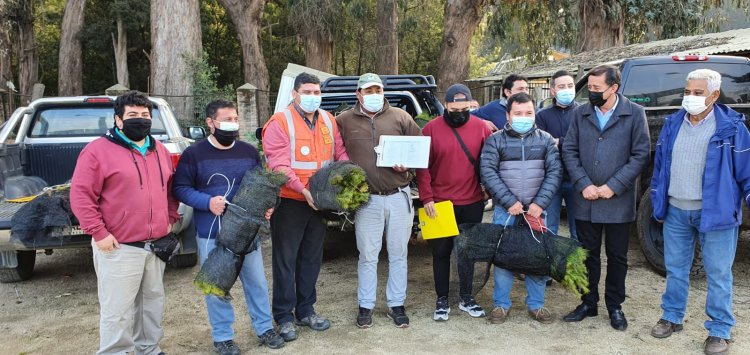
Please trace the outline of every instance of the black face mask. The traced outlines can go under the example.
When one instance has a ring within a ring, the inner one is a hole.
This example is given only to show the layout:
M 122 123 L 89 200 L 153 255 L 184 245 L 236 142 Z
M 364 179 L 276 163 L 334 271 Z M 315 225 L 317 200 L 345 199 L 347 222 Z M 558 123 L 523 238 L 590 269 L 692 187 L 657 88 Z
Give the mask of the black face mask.
M 470 116 L 470 112 L 468 111 L 456 111 L 454 112 L 446 111 L 444 118 L 447 124 L 453 128 L 457 128 L 463 126 L 469 120 Z
M 608 100 L 603 98 L 603 92 L 589 92 L 589 102 L 593 105 L 597 107 L 600 107 L 604 105 L 607 101 Z
M 227 147 L 233 144 L 235 140 L 239 137 L 239 130 L 235 131 L 228 131 L 219 129 L 215 127 L 213 135 L 217 142 L 223 146 Z
M 150 133 L 152 123 L 151 119 L 137 118 L 130 118 L 123 121 L 122 133 L 128 138 L 133 141 L 137 142 L 142 140 L 146 138 Z

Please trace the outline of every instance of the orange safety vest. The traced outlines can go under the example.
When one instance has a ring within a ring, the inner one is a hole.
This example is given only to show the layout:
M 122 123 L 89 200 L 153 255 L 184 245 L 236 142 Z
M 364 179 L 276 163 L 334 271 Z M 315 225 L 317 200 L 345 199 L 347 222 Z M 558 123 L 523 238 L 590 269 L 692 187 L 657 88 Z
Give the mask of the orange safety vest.
M 321 168 L 333 162 L 334 158 L 336 121 L 326 110 L 318 109 L 318 120 L 312 132 L 297 111 L 291 105 L 284 110 L 273 115 L 266 124 L 265 128 L 271 122 L 276 121 L 282 127 L 289 137 L 291 158 L 290 166 L 302 183 L 307 187 L 310 177 Z M 286 184 L 282 187 L 280 197 L 305 201 L 304 195 L 289 188 Z

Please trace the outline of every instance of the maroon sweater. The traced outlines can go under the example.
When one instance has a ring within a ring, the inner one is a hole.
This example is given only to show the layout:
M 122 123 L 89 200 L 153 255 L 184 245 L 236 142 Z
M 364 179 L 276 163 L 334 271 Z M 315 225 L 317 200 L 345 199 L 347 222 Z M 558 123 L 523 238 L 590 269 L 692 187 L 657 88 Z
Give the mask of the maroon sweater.
M 445 121 L 441 116 L 430 121 L 422 130 L 423 136 L 431 136 L 431 146 L 429 160 L 429 167 L 425 169 L 417 169 L 417 177 L 420 199 L 423 203 L 450 200 L 455 205 L 467 205 L 483 200 L 483 194 L 475 168 L 469 160 L 449 125 Z M 486 139 L 490 136 L 491 132 L 482 120 L 472 115 L 467 123 L 456 129 L 478 165 L 480 153 Z

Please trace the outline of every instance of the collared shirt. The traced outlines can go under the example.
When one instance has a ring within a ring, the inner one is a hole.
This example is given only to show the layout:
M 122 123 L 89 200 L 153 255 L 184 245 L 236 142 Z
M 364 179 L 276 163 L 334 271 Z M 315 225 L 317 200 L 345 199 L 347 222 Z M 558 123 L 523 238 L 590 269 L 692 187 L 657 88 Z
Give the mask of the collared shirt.
M 313 131 L 318 118 L 319 112 L 317 109 L 313 114 L 313 118 L 311 122 L 306 115 L 307 114 L 297 103 L 293 103 L 293 106 L 302 118 L 303 117 L 304 121 L 310 130 Z
M 150 137 L 146 136 L 143 146 L 139 146 L 134 142 L 127 137 L 121 132 L 119 128 L 115 128 L 114 130 L 116 134 L 126 142 L 133 148 L 139 151 L 139 153 L 143 156 L 145 156 L 150 145 Z
M 695 124 L 692 123 L 689 118 L 689 113 L 686 113 L 684 117 L 684 121 L 683 126 L 685 126 L 692 129 L 697 128 L 704 124 L 708 121 L 712 119 L 714 119 L 714 112 L 712 109 L 711 111 L 704 119 L 699 122 Z
M 594 109 L 598 120 L 600 131 L 602 131 L 613 114 L 619 102 L 619 98 L 617 95 L 615 103 L 611 109 L 605 113 L 602 113 L 599 107 L 595 106 Z

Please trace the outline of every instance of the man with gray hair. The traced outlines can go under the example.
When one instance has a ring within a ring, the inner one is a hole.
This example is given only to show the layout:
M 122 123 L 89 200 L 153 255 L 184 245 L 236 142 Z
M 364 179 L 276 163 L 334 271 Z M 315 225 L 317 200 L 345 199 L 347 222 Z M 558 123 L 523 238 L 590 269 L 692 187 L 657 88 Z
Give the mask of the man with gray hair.
M 657 338 L 665 338 L 682 329 L 689 289 L 689 274 L 694 255 L 695 241 L 699 240 L 707 278 L 706 313 L 710 319 L 703 324 L 710 333 L 704 344 L 706 354 L 728 354 L 731 329 L 735 323 L 732 307 L 732 266 L 735 256 L 743 199 L 747 204 L 750 196 L 750 137 L 743 115 L 718 102 L 720 95 L 721 75 L 713 70 L 699 69 L 688 74 L 681 110 L 665 119 L 657 144 L 651 188 L 654 218 L 663 223 L 665 264 L 667 272 L 666 289 L 662 297 L 663 314 L 650 333 Z

